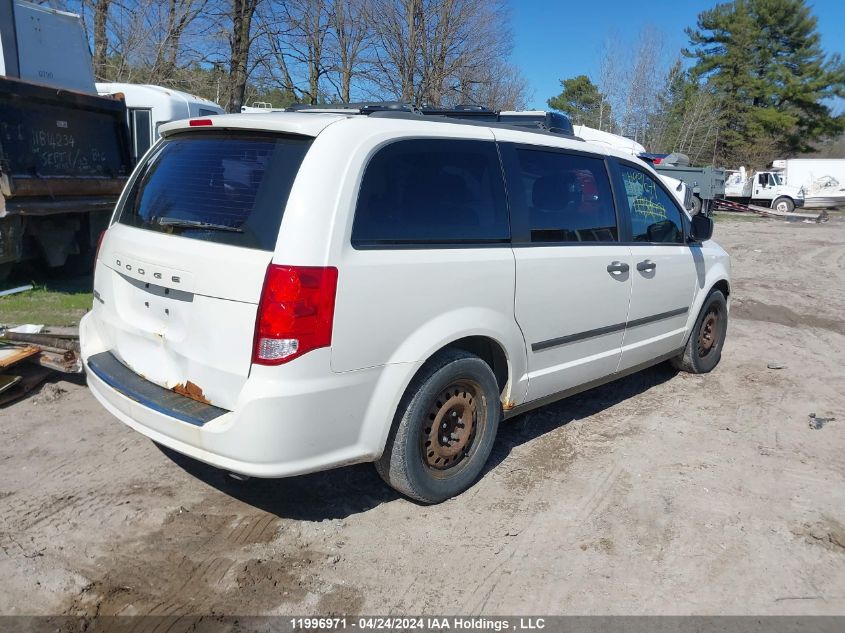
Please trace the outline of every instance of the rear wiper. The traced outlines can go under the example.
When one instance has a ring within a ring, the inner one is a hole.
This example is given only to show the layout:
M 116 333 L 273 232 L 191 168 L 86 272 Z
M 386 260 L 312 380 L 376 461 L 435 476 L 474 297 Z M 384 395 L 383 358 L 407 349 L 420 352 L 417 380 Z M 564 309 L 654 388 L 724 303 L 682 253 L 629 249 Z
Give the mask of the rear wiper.
M 161 226 L 165 226 L 187 228 L 191 228 L 232 232 L 239 233 L 243 233 L 243 229 L 236 227 L 186 219 L 166 217 L 159 217 L 157 223 Z

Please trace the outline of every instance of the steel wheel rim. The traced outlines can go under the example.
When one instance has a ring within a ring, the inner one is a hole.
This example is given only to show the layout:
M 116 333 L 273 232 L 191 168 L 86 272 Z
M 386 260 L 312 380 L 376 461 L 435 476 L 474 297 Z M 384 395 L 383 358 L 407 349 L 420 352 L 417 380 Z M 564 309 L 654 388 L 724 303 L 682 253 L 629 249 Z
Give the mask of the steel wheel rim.
M 441 474 L 446 474 L 462 466 L 474 450 L 479 432 L 485 421 L 481 404 L 481 390 L 479 385 L 472 381 L 460 380 L 452 383 L 442 390 L 431 403 L 421 430 L 420 443 L 423 460 L 426 467 Z
M 705 357 L 713 351 L 717 346 L 717 339 L 719 334 L 720 324 L 720 312 L 717 306 L 711 306 L 701 323 L 698 334 L 698 351 L 699 357 Z
M 776 209 L 782 212 L 786 212 L 788 209 L 788 205 L 784 202 L 779 202 Z

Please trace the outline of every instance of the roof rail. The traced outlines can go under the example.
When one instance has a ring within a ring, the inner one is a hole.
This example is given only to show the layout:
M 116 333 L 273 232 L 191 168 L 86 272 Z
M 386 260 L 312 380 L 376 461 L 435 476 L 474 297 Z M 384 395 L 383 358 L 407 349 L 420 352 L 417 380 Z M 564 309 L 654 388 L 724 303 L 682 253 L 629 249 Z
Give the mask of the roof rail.
M 465 118 L 452 115 L 422 115 L 399 110 L 393 111 L 384 110 L 371 113 L 370 118 L 384 118 L 446 123 L 517 131 L 533 133 L 556 137 L 564 137 L 578 141 L 585 141 L 581 137 L 561 131 L 548 129 L 540 126 L 471 118 Z
M 446 122 L 510 129 L 563 136 L 577 140 L 583 140 L 576 136 L 569 118 L 558 112 L 531 111 L 523 112 L 501 112 L 476 104 L 461 104 L 451 108 L 428 106 L 418 107 L 406 102 L 352 102 L 346 103 L 317 105 L 299 104 L 288 107 L 288 111 L 357 114 L 387 118 L 424 119 Z

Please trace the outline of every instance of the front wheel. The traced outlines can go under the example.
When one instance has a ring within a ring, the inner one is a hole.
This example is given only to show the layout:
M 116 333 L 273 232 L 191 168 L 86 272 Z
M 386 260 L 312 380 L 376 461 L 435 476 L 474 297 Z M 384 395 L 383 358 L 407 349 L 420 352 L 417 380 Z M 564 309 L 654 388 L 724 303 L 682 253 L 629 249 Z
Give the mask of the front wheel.
M 692 209 L 690 211 L 690 215 L 696 215 L 701 212 L 702 206 L 702 202 L 701 198 L 697 195 L 693 195 L 691 201 L 692 205 Z
M 472 485 L 481 472 L 491 452 L 501 415 L 501 407 L 496 379 L 490 367 L 478 357 L 461 350 L 444 350 L 428 361 L 412 381 L 400 403 L 384 453 L 375 465 L 382 478 L 395 489 L 409 497 L 424 503 L 438 503 L 458 494 Z
M 723 293 L 718 290 L 713 290 L 706 299 L 682 354 L 671 360 L 672 365 L 677 369 L 696 374 L 711 372 L 719 362 L 726 335 L 728 319 L 727 301 Z
M 775 210 L 782 212 L 791 212 L 795 209 L 794 201 L 788 197 L 783 196 L 776 199 L 772 205 Z

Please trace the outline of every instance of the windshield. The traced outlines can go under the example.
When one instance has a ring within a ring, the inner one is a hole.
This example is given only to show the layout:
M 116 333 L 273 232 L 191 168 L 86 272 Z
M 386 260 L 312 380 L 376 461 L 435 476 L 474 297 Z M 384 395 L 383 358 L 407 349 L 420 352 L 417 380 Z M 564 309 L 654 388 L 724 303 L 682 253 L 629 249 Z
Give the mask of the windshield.
M 146 161 L 138 167 L 136 179 L 119 213 L 118 222 L 143 229 L 191 238 L 265 250 L 274 249 L 282 216 L 292 184 L 312 138 L 248 132 L 244 133 L 187 133 L 164 140 L 149 155 Z

